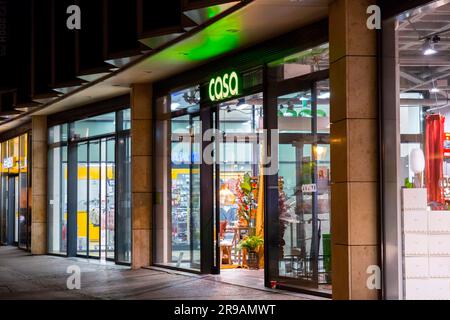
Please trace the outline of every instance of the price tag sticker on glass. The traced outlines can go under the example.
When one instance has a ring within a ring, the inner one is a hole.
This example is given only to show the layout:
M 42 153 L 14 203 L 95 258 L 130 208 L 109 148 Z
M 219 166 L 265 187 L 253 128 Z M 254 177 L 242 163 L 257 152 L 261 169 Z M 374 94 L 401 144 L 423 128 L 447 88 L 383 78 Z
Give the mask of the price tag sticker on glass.
M 306 185 L 302 185 L 302 192 L 305 193 L 313 193 L 317 192 L 317 185 L 315 184 L 304 184 Z

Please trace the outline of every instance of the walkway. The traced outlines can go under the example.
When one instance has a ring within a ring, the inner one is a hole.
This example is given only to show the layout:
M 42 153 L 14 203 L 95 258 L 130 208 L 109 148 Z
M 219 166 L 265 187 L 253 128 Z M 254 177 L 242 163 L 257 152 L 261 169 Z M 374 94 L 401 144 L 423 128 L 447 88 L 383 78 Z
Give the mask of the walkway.
M 311 296 L 270 289 L 258 288 L 250 288 L 228 283 L 219 276 L 200 276 L 167 271 L 143 269 L 133 271 L 126 267 L 117 266 L 113 264 L 77 258 L 64 258 L 52 256 L 33 256 L 28 253 L 13 247 L 0 247 L 0 299 L 128 299 L 158 299 L 233 300 L 237 299 L 262 300 L 297 300 L 320 299 Z M 81 269 L 81 290 L 67 290 L 67 280 L 70 275 L 66 273 L 67 267 L 75 265 Z

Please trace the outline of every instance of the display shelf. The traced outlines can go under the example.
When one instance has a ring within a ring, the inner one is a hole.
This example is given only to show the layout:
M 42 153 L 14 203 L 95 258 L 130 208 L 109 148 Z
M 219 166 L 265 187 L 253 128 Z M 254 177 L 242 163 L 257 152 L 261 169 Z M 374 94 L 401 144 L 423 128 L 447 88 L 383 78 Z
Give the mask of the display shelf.
M 405 293 L 407 299 L 430 299 L 435 300 L 446 299 L 450 299 L 450 249 L 450 211 L 431 211 L 427 210 L 427 189 L 402 189 L 403 246 Z

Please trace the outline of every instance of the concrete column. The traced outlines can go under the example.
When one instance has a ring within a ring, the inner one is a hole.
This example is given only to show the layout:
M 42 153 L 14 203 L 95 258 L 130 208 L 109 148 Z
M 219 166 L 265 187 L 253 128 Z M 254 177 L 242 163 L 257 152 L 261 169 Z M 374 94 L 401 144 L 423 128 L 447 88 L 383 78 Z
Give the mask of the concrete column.
M 32 164 L 31 168 L 32 180 L 31 196 L 32 201 L 31 206 L 31 253 L 36 255 L 47 254 L 47 116 L 32 116 L 32 139 L 31 143 L 32 153 Z
M 330 64 L 331 108 L 331 165 L 332 187 L 332 217 L 331 221 L 332 237 L 332 278 L 334 299 L 378 299 L 380 291 L 367 288 L 367 268 L 372 265 L 379 265 L 379 244 L 378 219 L 380 212 L 378 200 L 378 138 L 376 32 L 367 28 L 366 23 L 368 16 L 366 12 L 368 6 L 377 2 L 374 0 L 335 0 L 330 6 Z
M 152 86 L 148 84 L 136 84 L 132 86 L 131 101 L 131 134 L 132 188 L 132 268 L 137 269 L 151 264 L 151 231 L 152 209 L 152 106 Z

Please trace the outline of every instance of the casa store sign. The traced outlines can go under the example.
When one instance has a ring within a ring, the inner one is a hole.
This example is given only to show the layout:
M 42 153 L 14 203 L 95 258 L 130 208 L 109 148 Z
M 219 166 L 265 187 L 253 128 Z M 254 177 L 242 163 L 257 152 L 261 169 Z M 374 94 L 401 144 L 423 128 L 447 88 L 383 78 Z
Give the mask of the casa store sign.
M 241 76 L 235 71 L 230 72 L 211 78 L 208 84 L 208 95 L 210 102 L 216 102 L 225 100 L 241 95 Z

